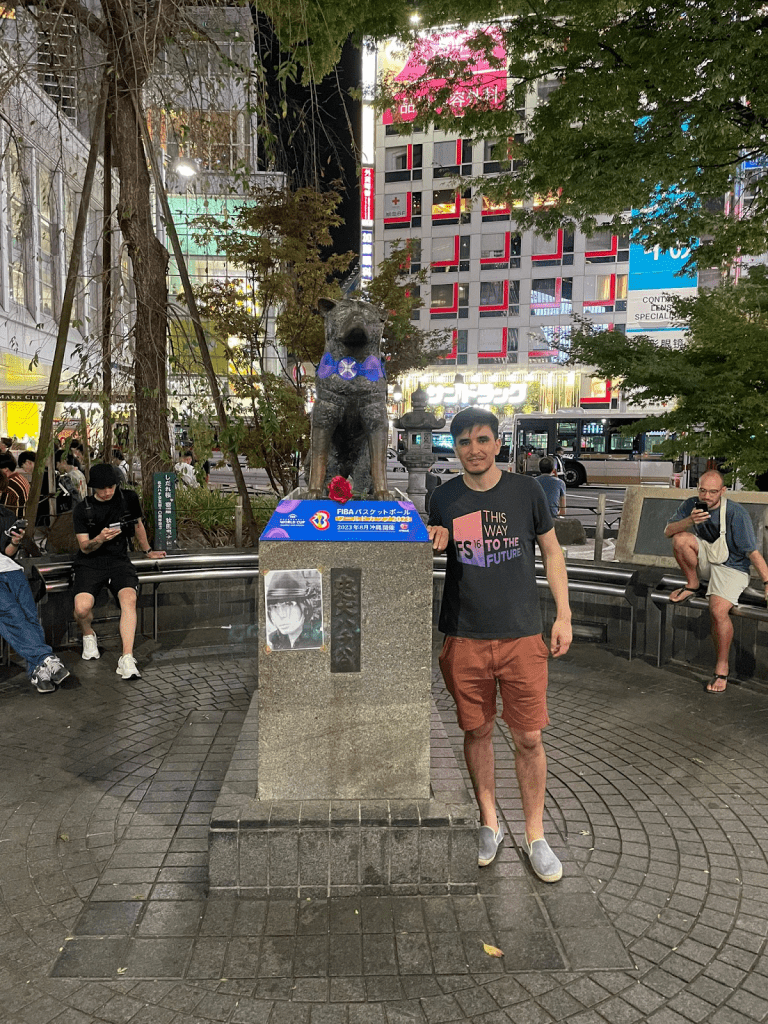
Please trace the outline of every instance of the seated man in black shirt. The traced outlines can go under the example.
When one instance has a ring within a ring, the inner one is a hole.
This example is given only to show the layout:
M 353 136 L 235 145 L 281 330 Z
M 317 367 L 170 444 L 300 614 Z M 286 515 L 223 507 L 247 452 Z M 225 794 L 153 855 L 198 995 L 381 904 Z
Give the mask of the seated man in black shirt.
M 79 548 L 74 565 L 74 614 L 83 635 L 83 660 L 100 658 L 96 635 L 92 627 L 94 601 L 105 585 L 116 598 L 121 609 L 120 632 L 123 653 L 118 662 L 116 673 L 126 680 L 141 677 L 133 655 L 133 648 L 137 619 L 136 607 L 138 576 L 130 560 L 128 539 L 135 535 L 144 554 L 153 559 L 165 558 L 165 551 L 155 551 L 150 548 L 142 518 L 142 512 L 137 493 L 119 487 L 118 474 L 113 466 L 101 463 L 91 468 L 89 482 L 95 494 L 79 503 L 73 511 L 73 523 Z

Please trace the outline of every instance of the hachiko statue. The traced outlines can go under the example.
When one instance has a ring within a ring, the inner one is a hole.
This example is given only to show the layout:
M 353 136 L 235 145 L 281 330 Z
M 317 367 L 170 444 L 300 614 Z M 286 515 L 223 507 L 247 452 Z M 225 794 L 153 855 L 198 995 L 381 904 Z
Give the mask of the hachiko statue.
M 316 398 L 312 413 L 311 452 L 308 498 L 319 498 L 324 495 L 327 481 L 334 475 L 353 476 L 357 490 L 370 473 L 373 497 L 379 501 L 389 498 L 386 477 L 388 426 L 386 401 L 387 387 L 380 349 L 384 320 L 379 310 L 367 301 L 347 299 L 337 301 L 322 299 L 317 303 L 325 319 L 326 349 L 316 374 Z

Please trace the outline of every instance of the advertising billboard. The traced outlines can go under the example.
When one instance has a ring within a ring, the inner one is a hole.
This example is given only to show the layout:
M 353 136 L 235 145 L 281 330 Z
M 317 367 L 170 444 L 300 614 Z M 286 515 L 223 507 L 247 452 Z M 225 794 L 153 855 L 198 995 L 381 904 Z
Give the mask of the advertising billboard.
M 493 50 L 493 57 L 500 60 L 501 67 L 491 66 L 485 55 L 471 46 L 471 41 L 477 32 L 468 30 L 423 36 L 409 53 L 405 53 L 400 42 L 391 41 L 384 46 L 380 55 L 380 71 L 397 82 L 413 82 L 424 75 L 428 61 L 437 55 L 470 61 L 467 77 L 454 91 L 448 103 L 454 113 L 458 114 L 468 105 L 478 98 L 495 109 L 502 106 L 506 92 L 507 85 L 505 52 L 497 32 L 492 28 L 486 28 L 486 33 L 500 40 Z M 405 96 L 398 107 L 385 111 L 382 119 L 383 125 L 411 121 L 417 116 L 413 105 Z M 445 79 L 433 79 L 420 90 L 420 95 L 445 85 Z
M 697 293 L 697 272 L 677 276 L 690 255 L 690 249 L 684 247 L 662 250 L 658 245 L 648 250 L 639 244 L 630 244 L 627 304 L 627 335 L 644 334 L 652 338 L 662 347 L 678 347 L 683 344 L 685 333 L 676 321 L 671 306 L 675 297 L 695 297 Z

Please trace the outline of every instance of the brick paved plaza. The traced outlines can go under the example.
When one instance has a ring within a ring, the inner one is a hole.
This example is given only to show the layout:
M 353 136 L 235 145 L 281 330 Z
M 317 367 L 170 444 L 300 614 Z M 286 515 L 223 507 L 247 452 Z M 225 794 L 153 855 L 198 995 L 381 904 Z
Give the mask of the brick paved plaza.
M 495 864 L 481 872 L 480 895 L 276 900 L 206 896 L 208 820 L 256 681 L 253 659 L 156 654 L 139 681 L 125 682 L 115 674 L 115 654 L 85 664 L 74 652 L 63 655 L 74 675 L 56 695 L 39 696 L 17 667 L 0 669 L 3 733 L 0 814 L 0 1020 L 5 1024 L 196 1024 L 210 1020 L 246 1024 L 430 1024 L 465 1020 L 483 1024 L 603 1024 L 763 1021 L 768 1015 L 768 959 L 765 955 L 768 894 L 768 696 L 731 687 L 725 697 L 706 696 L 697 680 L 582 644 L 553 668 L 550 695 L 548 832 L 565 865 L 563 882 L 550 887 L 533 877 L 512 839 L 506 841 Z M 510 745 L 498 731 L 499 802 L 510 836 L 519 840 L 522 830 Z M 434 696 L 455 753 L 460 758 L 461 738 L 441 686 L 435 684 Z M 504 959 L 487 956 L 483 942 L 502 948 Z

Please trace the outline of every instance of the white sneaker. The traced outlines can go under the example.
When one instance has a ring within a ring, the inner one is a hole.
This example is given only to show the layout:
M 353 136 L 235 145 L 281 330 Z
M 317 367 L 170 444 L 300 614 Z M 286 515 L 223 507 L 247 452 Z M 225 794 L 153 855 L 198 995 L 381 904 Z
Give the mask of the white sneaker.
M 137 679 L 141 678 L 141 674 L 136 664 L 136 662 L 132 654 L 124 654 L 119 658 L 116 673 L 122 676 L 123 680 Z
M 95 633 L 83 636 L 83 644 L 82 659 L 85 660 L 100 659 L 100 654 L 97 643 L 97 638 Z

